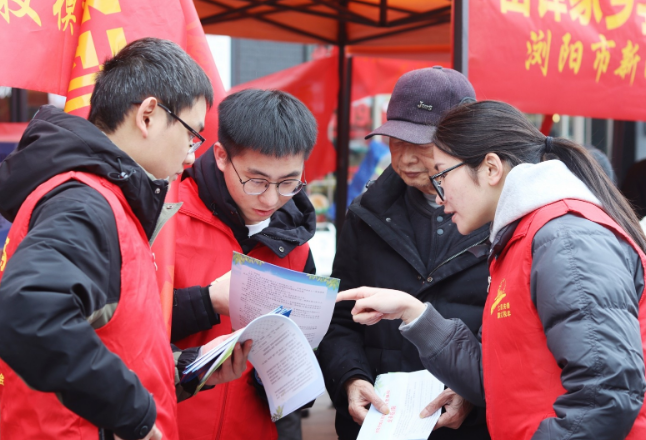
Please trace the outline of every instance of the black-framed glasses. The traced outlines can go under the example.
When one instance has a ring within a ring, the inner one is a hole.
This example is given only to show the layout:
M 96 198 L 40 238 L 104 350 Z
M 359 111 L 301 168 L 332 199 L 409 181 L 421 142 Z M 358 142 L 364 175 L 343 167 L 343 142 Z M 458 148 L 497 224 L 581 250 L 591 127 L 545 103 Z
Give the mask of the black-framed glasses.
M 239 180 L 243 187 L 243 191 L 249 195 L 259 195 L 264 193 L 270 185 L 276 185 L 278 193 L 283 196 L 293 196 L 300 192 L 307 184 L 307 181 L 303 182 L 297 179 L 289 179 L 278 182 L 270 182 L 265 179 L 260 179 L 254 178 L 243 181 L 240 176 L 231 159 L 230 160 L 234 170 L 239 179 Z
M 443 202 L 445 200 L 444 195 L 444 191 L 441 186 L 441 182 L 439 179 L 443 178 L 447 173 L 465 164 L 465 161 L 458 164 L 443 171 L 432 176 L 430 176 L 430 180 L 440 198 Z
M 172 112 L 169 108 L 162 104 L 158 102 L 158 106 L 164 110 L 172 117 L 182 124 L 194 137 L 190 144 L 190 146 L 188 154 L 195 153 L 200 146 L 205 142 L 205 138 L 203 137 L 195 130 L 185 122 L 178 116 Z
M 200 146 L 205 142 L 205 138 L 173 112 L 169 108 L 162 104 L 158 102 L 157 105 L 165 111 L 172 117 L 182 124 L 193 136 L 192 140 L 189 145 L 189 150 L 188 154 L 195 153 Z M 138 105 L 142 104 L 141 100 L 133 103 Z

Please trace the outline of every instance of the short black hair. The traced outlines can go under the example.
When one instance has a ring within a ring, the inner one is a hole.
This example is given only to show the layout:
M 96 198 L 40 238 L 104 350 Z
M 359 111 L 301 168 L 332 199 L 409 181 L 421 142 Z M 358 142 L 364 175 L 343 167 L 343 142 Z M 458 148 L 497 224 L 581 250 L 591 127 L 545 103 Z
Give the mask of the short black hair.
M 88 120 L 104 131 L 111 133 L 124 121 L 126 115 L 133 107 L 133 103 L 140 102 L 149 97 L 154 97 L 176 114 L 194 105 L 196 100 L 203 97 L 209 108 L 213 105 L 213 91 L 209 78 L 199 65 L 180 47 L 171 41 L 154 38 L 144 38 L 132 42 L 126 46 L 112 58 L 106 61 L 101 71 L 97 73 L 95 86 L 91 99 L 91 107 Z M 176 121 L 168 115 L 169 124 Z
M 313 115 L 301 101 L 286 92 L 275 90 L 245 89 L 227 97 L 218 105 L 219 127 L 218 134 L 219 140 L 230 158 L 234 157 L 248 149 L 255 151 L 268 156 L 281 157 L 302 154 L 306 160 L 316 143 L 317 133 L 317 124 Z

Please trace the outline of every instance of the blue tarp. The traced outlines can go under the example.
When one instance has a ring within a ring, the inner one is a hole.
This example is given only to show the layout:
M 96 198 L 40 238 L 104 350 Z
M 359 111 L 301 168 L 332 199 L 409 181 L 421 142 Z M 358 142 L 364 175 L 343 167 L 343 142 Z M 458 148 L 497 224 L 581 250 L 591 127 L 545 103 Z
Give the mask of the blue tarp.
M 389 147 L 385 144 L 373 138 L 369 143 L 368 150 L 363 160 L 359 166 L 348 187 L 347 205 L 346 210 L 354 199 L 364 191 L 368 182 L 374 175 L 381 160 L 390 153 Z M 336 204 L 332 204 L 327 213 L 328 218 L 335 219 Z

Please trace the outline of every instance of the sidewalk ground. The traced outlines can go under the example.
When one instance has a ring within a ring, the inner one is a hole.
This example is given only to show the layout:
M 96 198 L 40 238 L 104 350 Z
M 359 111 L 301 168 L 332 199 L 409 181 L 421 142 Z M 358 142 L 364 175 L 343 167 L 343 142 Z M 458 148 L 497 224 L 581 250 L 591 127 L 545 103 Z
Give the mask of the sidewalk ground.
M 310 414 L 308 418 L 302 418 L 302 424 L 303 440 L 336 440 L 337 437 L 334 426 L 335 410 L 331 405 L 331 400 L 326 392 L 316 400 L 315 404 L 310 410 Z

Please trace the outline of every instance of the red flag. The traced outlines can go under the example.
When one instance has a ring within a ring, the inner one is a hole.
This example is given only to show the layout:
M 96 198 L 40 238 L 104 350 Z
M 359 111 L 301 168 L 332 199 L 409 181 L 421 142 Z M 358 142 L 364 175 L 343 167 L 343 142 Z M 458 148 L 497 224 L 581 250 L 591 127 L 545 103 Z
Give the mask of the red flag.
M 189 53 L 205 71 L 211 80 L 214 90 L 215 106 L 207 113 L 204 136 L 207 140 L 204 150 L 217 139 L 217 105 L 225 93 L 192 0 L 159 0 L 147 2 L 134 0 L 54 0 L 48 2 L 34 2 L 30 0 L 5 0 L 0 2 L 0 41 L 4 42 L 0 56 L 0 85 L 42 91 L 67 96 L 65 111 L 83 117 L 88 116 L 90 98 L 94 84 L 94 74 L 100 70 L 103 62 L 115 54 L 129 42 L 145 37 L 156 37 L 174 41 Z M 169 332 L 172 306 L 175 242 L 175 222 L 171 219 L 158 236 L 153 247 L 158 268 L 157 275 L 160 286 L 164 316 Z M 167 202 L 177 202 L 177 185 L 171 185 Z

